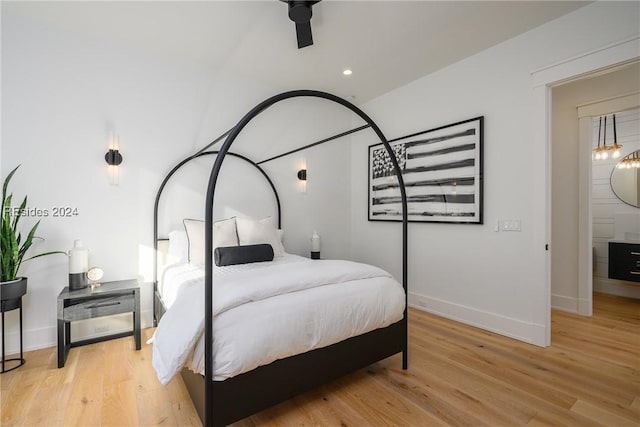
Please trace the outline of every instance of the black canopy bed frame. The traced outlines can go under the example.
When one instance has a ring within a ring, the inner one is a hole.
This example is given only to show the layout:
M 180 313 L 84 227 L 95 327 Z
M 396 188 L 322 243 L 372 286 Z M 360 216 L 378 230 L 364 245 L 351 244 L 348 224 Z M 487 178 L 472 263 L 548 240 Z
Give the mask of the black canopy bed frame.
M 154 236 L 154 254 L 153 275 L 154 279 L 153 320 L 154 326 L 157 326 L 160 319 L 166 310 L 158 289 L 158 280 L 157 276 L 158 270 L 158 264 L 159 242 L 166 239 L 160 239 L 158 230 L 159 226 L 159 205 L 163 190 L 172 177 L 176 173 L 185 165 L 193 160 L 203 157 L 218 154 L 218 150 L 207 150 L 213 145 L 227 135 L 231 131 L 227 131 L 203 149 L 181 161 L 173 167 L 163 180 L 157 192 L 154 205 L 154 220 L 153 224 Z M 277 220 L 278 228 L 281 228 L 281 205 L 278 193 L 274 184 L 266 172 L 256 163 L 250 159 L 242 155 L 235 153 L 228 153 L 228 155 L 240 159 L 255 167 L 266 180 L 273 191 L 277 209 Z
M 184 367 L 181 374 L 204 426 L 224 426 L 254 414 L 262 410 L 349 373 L 396 354 L 402 352 L 402 368 L 407 370 L 407 269 L 408 233 L 407 200 L 404 182 L 397 160 L 388 141 L 380 129 L 370 117 L 357 107 L 344 99 L 328 93 L 311 90 L 297 90 L 281 93 L 265 100 L 251 110 L 232 128 L 201 150 L 178 163 L 163 180 L 156 197 L 154 208 L 154 323 L 158 322 L 166 310 L 157 289 L 158 241 L 158 208 L 162 192 L 169 179 L 184 165 L 190 161 L 208 155 L 217 155 L 209 177 L 205 204 L 205 319 L 212 319 L 205 322 L 205 375 L 196 374 Z M 213 306 L 213 206 L 220 169 L 227 155 L 242 159 L 257 168 L 270 184 L 275 196 L 278 212 L 278 227 L 282 226 L 280 201 L 274 185 L 260 164 L 369 128 L 373 130 L 388 152 L 399 183 L 402 206 L 402 284 L 405 294 L 405 308 L 402 320 L 385 327 L 347 339 L 332 345 L 281 359 L 236 376 L 220 381 L 213 381 Z M 366 121 L 365 125 L 279 155 L 257 162 L 229 151 L 234 141 L 249 122 L 266 109 L 279 102 L 300 97 L 320 98 L 342 105 Z M 212 146 L 226 137 L 219 150 L 206 151 Z

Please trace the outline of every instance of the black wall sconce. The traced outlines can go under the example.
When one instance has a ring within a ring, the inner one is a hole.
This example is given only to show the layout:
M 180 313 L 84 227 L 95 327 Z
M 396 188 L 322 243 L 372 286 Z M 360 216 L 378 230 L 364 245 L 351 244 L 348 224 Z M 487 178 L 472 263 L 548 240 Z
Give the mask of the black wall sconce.
M 124 159 L 117 148 L 110 148 L 105 155 L 105 160 L 108 165 L 109 183 L 111 185 L 119 185 L 119 174 L 118 167 Z
M 297 177 L 299 181 L 299 188 L 301 193 L 306 194 L 307 190 L 307 170 L 303 168 L 303 169 L 298 170 L 297 175 Z
M 121 164 L 123 160 L 122 156 L 117 149 L 109 149 L 109 150 L 105 155 L 105 159 L 108 165 L 113 166 L 117 166 Z

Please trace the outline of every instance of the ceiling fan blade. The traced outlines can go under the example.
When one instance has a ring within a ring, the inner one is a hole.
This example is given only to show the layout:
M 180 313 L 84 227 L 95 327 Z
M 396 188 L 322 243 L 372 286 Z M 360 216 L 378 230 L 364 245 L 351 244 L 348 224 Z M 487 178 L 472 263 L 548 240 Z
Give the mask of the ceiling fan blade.
M 296 23 L 296 30 L 298 46 L 298 49 L 313 45 L 313 40 L 310 22 L 304 22 L 302 23 Z

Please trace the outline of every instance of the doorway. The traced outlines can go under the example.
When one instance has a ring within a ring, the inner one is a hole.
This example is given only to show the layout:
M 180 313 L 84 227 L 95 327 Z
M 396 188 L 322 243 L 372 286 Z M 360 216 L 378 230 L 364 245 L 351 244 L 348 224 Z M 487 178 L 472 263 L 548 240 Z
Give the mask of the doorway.
M 607 276 L 607 241 L 614 237 L 614 212 L 637 209 L 616 204 L 615 194 L 610 190 L 608 178 L 615 163 L 611 159 L 594 164 L 592 158 L 592 148 L 595 144 L 593 119 L 609 114 L 608 143 L 612 140 L 611 114 L 637 107 L 640 103 L 640 82 L 637 77 L 640 73 L 640 63 L 636 62 L 589 75 L 574 81 L 552 87 L 551 150 L 551 239 L 553 246 L 551 257 L 551 308 L 587 316 L 592 316 L 593 279 L 595 274 L 597 288 L 602 288 Z M 630 145 L 621 147 L 624 153 L 630 149 Z M 595 200 L 591 188 L 595 188 Z
M 532 222 L 532 228 L 536 233 L 532 243 L 536 250 L 531 254 L 530 261 L 541 268 L 536 276 L 541 282 L 539 309 L 533 312 L 533 321 L 544 326 L 539 337 L 535 338 L 532 342 L 544 346 L 551 346 L 551 249 L 553 245 L 551 238 L 551 185 L 552 181 L 551 170 L 551 93 L 552 87 L 576 80 L 593 73 L 638 61 L 640 57 L 640 36 L 635 36 L 540 69 L 532 72 L 533 101 L 532 118 L 532 127 L 535 144 L 532 149 L 531 160 L 536 166 L 532 174 L 533 183 L 531 198 L 536 201 L 532 209 L 532 216 L 537 219 Z

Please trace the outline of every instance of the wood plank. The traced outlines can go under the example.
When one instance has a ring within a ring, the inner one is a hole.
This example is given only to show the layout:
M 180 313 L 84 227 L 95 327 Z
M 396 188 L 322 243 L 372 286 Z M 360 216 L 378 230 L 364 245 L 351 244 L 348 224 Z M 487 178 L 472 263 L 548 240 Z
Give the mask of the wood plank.
M 571 409 L 571 411 L 578 413 L 588 418 L 596 421 L 606 426 L 629 427 L 637 427 L 640 423 L 640 417 L 634 416 L 630 416 L 631 419 L 618 416 L 602 408 L 585 401 L 579 400 L 575 404 Z
M 448 381 L 431 376 L 427 378 L 415 373 L 407 373 L 397 369 L 386 369 L 378 365 L 372 367 L 367 371 L 378 381 L 392 385 L 394 391 L 406 397 L 420 407 L 425 408 L 431 413 L 437 413 L 439 419 L 448 425 L 470 425 L 481 426 L 502 425 L 511 423 L 512 419 L 505 416 L 486 402 L 476 398 L 471 394 Z
M 458 344 L 465 347 L 468 352 L 472 353 L 473 363 L 479 362 L 482 358 L 485 351 L 491 350 L 485 357 L 492 364 L 496 362 L 503 368 L 514 367 L 527 368 L 520 373 L 527 375 L 531 375 L 546 379 L 543 383 L 554 384 L 556 389 L 569 391 L 578 397 L 590 397 L 594 399 L 601 399 L 602 393 L 606 390 L 605 402 L 609 402 L 613 411 L 617 410 L 619 405 L 627 406 L 635 396 L 638 390 L 639 371 L 636 367 L 640 358 L 640 352 L 637 358 L 629 359 L 630 365 L 621 365 L 625 368 L 619 371 L 621 375 L 616 378 L 607 372 L 612 368 L 619 367 L 621 362 L 608 360 L 596 359 L 597 365 L 593 365 L 593 369 L 587 369 L 566 359 L 563 363 L 558 363 L 558 354 L 555 350 L 556 344 L 546 349 L 528 349 L 526 344 L 516 343 L 512 346 L 485 344 L 486 338 L 474 342 L 474 330 L 464 335 L 464 340 L 458 340 Z M 622 360 L 626 360 L 628 354 L 637 352 L 638 344 L 622 350 L 618 354 Z M 437 329 L 436 321 L 430 325 L 429 330 Z M 569 399 L 567 403 L 574 403 Z M 423 339 L 418 336 L 417 340 Z M 583 347 L 578 349 L 584 351 Z M 594 358 L 590 357 L 592 363 Z
M 550 388 L 548 383 L 541 381 L 531 381 L 537 375 L 535 367 L 525 366 L 517 364 L 492 351 L 492 347 L 488 343 L 484 344 L 479 343 L 478 351 L 472 346 L 466 346 L 460 343 L 450 342 L 440 343 L 437 349 L 437 353 L 431 349 L 429 344 L 433 338 L 429 336 L 422 337 L 410 336 L 416 345 L 433 356 L 441 355 L 446 356 L 449 362 L 476 372 L 481 372 L 489 378 L 515 389 L 526 390 L 528 394 L 557 406 L 569 409 L 575 402 L 576 398 L 563 391 Z
M 41 387 L 47 387 L 72 383 L 75 377 L 80 353 L 79 351 L 71 351 L 66 361 L 64 369 L 57 369 L 57 353 L 52 353 L 46 368 L 46 374 Z
M 558 312 L 552 312 L 552 347 L 541 348 L 412 309 L 409 316 L 409 370 L 403 372 L 398 355 L 385 360 L 236 423 L 236 427 L 304 425 L 309 426 L 414 425 L 576 426 L 640 425 L 640 343 L 639 300 L 594 294 L 594 317 L 589 318 Z M 74 426 L 97 425 L 201 425 L 181 378 L 177 376 L 165 387 L 160 384 L 151 365 L 152 346 L 145 343 L 154 330 L 143 330 L 143 350 L 134 351 L 131 336 L 72 349 L 64 369 L 57 369 L 55 347 L 26 353 L 27 365 L 0 377 L 0 425 L 5 426 L 48 425 Z
M 104 386 L 104 392 L 102 404 L 102 415 L 101 426 L 134 426 L 141 425 L 138 418 L 136 388 L 134 380 L 127 380 Z
M 66 404 L 69 400 L 72 388 L 72 384 L 68 383 L 66 384 L 60 384 L 45 388 L 40 389 L 34 397 L 33 402 L 24 420 L 24 426 L 64 426 L 64 419 L 66 411 Z
M 18 370 L 24 370 L 41 369 L 49 364 L 52 356 L 49 348 L 44 349 L 39 349 L 29 353 L 29 359 L 25 358 L 26 363 Z M 6 356 L 9 358 L 15 357 L 19 357 L 19 353 L 11 356 Z
M 159 388 L 155 388 L 148 390 L 138 388 L 136 392 L 137 415 L 139 420 L 139 424 L 144 426 L 159 425 L 163 425 L 168 426 L 177 424 L 170 398 L 166 390 Z
M 291 400 L 279 404 L 273 407 L 267 412 L 263 411 L 252 418 L 254 423 L 259 426 L 265 425 L 286 427 L 289 426 L 303 426 L 310 425 L 310 421 L 302 410 Z
M 104 384 L 105 388 L 116 384 L 130 380 L 135 375 L 133 359 L 131 355 L 134 349 L 133 338 L 126 338 L 113 341 L 112 345 L 106 346 L 105 354 L 104 377 Z
M 131 361 L 133 368 L 133 374 L 138 390 L 148 391 L 163 388 L 157 377 L 156 373 L 152 365 L 152 346 L 145 343 L 139 351 L 132 351 L 128 353 L 131 355 Z
M 472 393 L 480 399 L 490 405 L 509 408 L 510 412 L 514 412 L 510 418 L 515 422 L 525 424 L 528 417 L 533 417 L 529 422 L 537 418 L 540 423 L 548 422 L 554 425 L 564 425 L 599 426 L 599 424 L 579 415 L 570 412 L 570 408 L 575 402 L 576 398 L 568 397 L 572 403 L 568 408 L 565 402 L 565 398 L 554 393 L 553 389 L 548 390 L 551 397 L 544 395 L 545 384 L 538 384 L 533 388 L 528 388 L 517 383 L 511 384 L 510 373 L 505 373 L 504 377 L 496 377 L 494 372 L 487 372 L 474 366 L 469 366 L 463 363 L 454 362 L 448 357 L 440 354 L 436 351 L 432 351 L 420 359 L 421 366 L 425 365 L 424 370 L 429 372 L 440 373 L 453 381 L 457 380 L 456 371 L 460 375 L 473 377 L 476 381 L 476 388 L 464 387 L 465 392 Z M 545 418 L 539 418 L 540 413 L 546 414 Z
M 12 383 L 15 378 L 21 374 L 22 370 L 13 370 L 0 375 L 0 403 L 2 402 L 2 398 L 4 395 L 4 393 L 12 389 Z
M 521 386 L 535 377 L 538 381 L 528 388 L 529 392 L 545 400 L 561 398 L 564 402 L 563 406 L 567 409 L 571 407 L 578 398 L 593 402 L 597 401 L 602 408 L 623 417 L 629 413 L 626 408 L 630 404 L 636 393 L 611 386 L 605 377 L 601 377 L 600 381 L 592 376 L 581 376 L 565 370 L 546 362 L 544 350 L 534 363 L 530 363 L 518 356 L 516 352 L 505 353 L 503 349 L 497 349 L 488 344 L 483 346 L 482 351 L 469 350 L 472 354 L 453 354 L 450 359 L 480 371 L 488 372 L 495 379 L 502 379 L 512 385 Z M 631 390 L 633 386 L 631 383 L 627 389 Z
M 38 393 L 40 385 L 44 376 L 44 372 L 38 369 L 19 371 L 12 383 L 11 388 L 3 392 L 3 398 L 1 404 L 0 425 L 4 426 L 23 425 L 31 406 L 34 402 L 34 398 Z
M 318 390 L 307 393 L 294 399 L 296 405 L 302 409 L 307 415 L 312 425 L 335 426 L 358 426 L 367 424 L 365 419 L 361 415 L 342 400 L 338 398 L 325 387 L 322 387 Z
M 173 413 L 175 417 L 178 426 L 188 426 L 201 427 L 202 424 L 198 416 L 194 406 L 190 399 L 177 402 L 172 404 Z M 188 393 L 187 396 L 182 396 L 188 399 Z
M 363 381 L 367 374 L 363 370 L 332 382 L 337 386 L 333 392 L 348 405 L 357 410 L 367 421 L 367 425 L 435 425 L 446 425 L 438 415 L 430 412 L 428 408 L 421 407 L 405 397 L 396 393 L 391 392 L 386 386 L 374 381 Z M 458 418 L 457 414 L 446 414 L 454 418 Z M 439 404 L 433 407 L 439 409 Z
M 174 377 L 165 388 L 171 402 L 174 416 L 178 425 L 184 425 L 197 426 L 201 424 L 193 403 L 190 398 L 188 391 L 181 377 L 179 376 Z
M 81 361 L 77 366 L 72 389 L 65 415 L 64 424 L 77 426 L 100 425 L 102 417 L 103 381 L 105 354 L 105 343 L 99 343 L 87 346 L 72 349 L 80 353 L 78 356 Z
M 166 385 L 166 389 L 169 395 L 169 397 L 172 403 L 176 403 L 180 402 L 184 400 L 184 396 L 188 396 L 188 391 L 183 381 L 178 380 L 179 376 L 177 375 Z
M 448 358 L 428 352 L 420 353 L 421 349 L 413 349 L 415 369 L 411 375 L 415 376 L 418 384 L 425 384 L 432 388 L 434 383 L 442 383 L 455 385 L 455 389 L 492 409 L 495 424 L 510 424 L 499 418 L 505 417 L 511 422 L 515 421 L 519 424 L 523 424 L 529 421 L 538 411 L 521 402 L 523 401 L 531 401 L 534 397 L 525 395 L 523 391 L 510 387 L 503 383 L 494 381 L 487 375 L 468 368 L 463 365 L 457 365 L 457 369 L 451 369 L 451 362 Z M 544 407 L 544 402 L 536 401 L 537 408 Z

